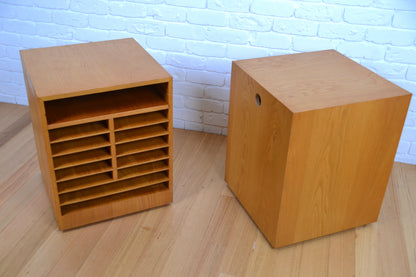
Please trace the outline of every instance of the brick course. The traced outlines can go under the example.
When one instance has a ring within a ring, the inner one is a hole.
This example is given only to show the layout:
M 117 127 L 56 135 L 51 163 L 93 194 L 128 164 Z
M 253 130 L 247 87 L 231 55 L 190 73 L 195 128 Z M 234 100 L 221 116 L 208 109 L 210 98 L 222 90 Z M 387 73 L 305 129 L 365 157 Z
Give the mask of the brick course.
M 0 5 L 0 101 L 27 105 L 18 50 L 25 49 L 129 37 L 135 38 L 174 78 L 174 127 L 223 134 L 227 134 L 230 77 L 232 60 L 328 49 L 335 49 L 396 84 L 416 94 L 416 6 L 412 0 L 301 0 L 297 1 L 283 0 L 131 0 L 120 1 L 100 0 L 93 1 L 77 0 L 52 1 L 47 0 L 4 0 Z M 396 161 L 416 163 L 416 101 L 414 96 L 411 104 L 397 154 Z

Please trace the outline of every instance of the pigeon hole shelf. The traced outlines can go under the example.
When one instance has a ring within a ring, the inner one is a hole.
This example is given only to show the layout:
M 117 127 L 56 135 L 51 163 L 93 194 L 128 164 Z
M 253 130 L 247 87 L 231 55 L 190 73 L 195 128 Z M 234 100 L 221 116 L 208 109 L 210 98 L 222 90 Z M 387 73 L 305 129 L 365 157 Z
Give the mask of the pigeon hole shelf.
M 39 162 L 43 178 L 59 229 L 64 230 L 167 204 L 172 202 L 172 77 L 133 39 L 116 40 L 27 50 L 20 51 Z

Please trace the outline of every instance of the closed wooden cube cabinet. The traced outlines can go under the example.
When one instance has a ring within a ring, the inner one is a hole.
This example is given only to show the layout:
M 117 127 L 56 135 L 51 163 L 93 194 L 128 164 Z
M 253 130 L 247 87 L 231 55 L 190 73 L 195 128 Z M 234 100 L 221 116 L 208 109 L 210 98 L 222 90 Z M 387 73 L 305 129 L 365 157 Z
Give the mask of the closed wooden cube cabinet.
M 225 179 L 233 192 L 273 247 L 280 247 L 377 221 L 391 170 L 410 100 L 411 94 L 337 52 L 333 50 L 234 61 L 232 67 L 230 106 Z
M 21 51 L 22 62 L 38 156 L 43 177 L 59 228 L 64 230 L 170 203 L 172 198 L 172 77 L 133 39 L 118 40 L 25 50 Z

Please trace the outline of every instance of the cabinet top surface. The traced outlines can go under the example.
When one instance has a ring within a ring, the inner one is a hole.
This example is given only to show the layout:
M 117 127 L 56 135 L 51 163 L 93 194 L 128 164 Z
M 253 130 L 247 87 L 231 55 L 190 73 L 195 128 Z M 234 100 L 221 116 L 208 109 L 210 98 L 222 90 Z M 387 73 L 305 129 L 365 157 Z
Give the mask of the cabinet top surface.
M 124 39 L 78 44 L 25 50 L 21 51 L 22 62 L 36 94 L 41 99 L 48 100 L 66 97 L 100 92 L 168 81 L 171 77 L 135 40 L 130 38 Z
M 410 95 L 410 93 L 381 77 L 357 63 L 334 50 L 323 51 L 277 56 L 244 60 L 233 62 L 293 112 L 300 112 L 380 99 L 406 95 Z

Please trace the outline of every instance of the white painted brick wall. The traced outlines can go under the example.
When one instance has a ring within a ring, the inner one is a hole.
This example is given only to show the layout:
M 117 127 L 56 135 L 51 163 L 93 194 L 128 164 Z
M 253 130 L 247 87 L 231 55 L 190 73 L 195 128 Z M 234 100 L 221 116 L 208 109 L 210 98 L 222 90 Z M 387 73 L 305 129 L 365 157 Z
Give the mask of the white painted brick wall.
M 20 49 L 33 48 L 129 37 L 135 38 L 174 78 L 174 127 L 217 133 L 227 134 L 231 64 L 232 60 L 319 50 L 333 48 L 400 86 L 416 94 L 416 0 L 257 0 L 96 0 L 92 1 L 82 0 L 1 0 L 0 5 L 0 101 L 23 104 L 27 104 L 19 53 Z M 416 101 L 414 96 L 411 103 L 397 154 L 396 160 L 416 164 Z

